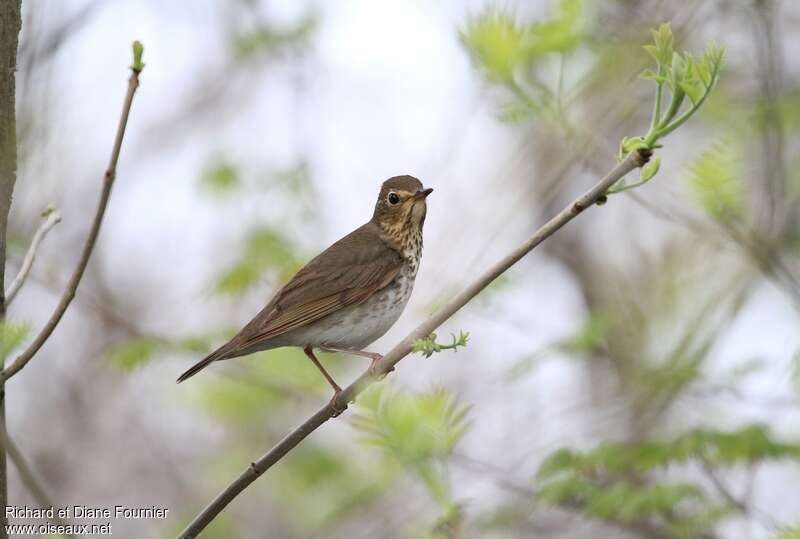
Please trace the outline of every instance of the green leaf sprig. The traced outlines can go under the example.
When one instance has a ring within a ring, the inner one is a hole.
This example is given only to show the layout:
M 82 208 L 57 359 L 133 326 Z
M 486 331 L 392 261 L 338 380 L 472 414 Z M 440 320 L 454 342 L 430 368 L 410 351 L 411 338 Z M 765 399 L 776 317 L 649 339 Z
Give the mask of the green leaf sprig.
M 427 339 L 419 339 L 413 344 L 412 352 L 417 353 L 422 353 L 426 358 L 430 358 L 433 354 L 449 349 L 456 351 L 458 347 L 466 347 L 469 337 L 469 332 L 459 331 L 458 337 L 451 333 L 453 341 L 449 344 L 441 344 L 436 342 L 436 334 L 432 333 Z
M 700 58 L 696 58 L 689 52 L 679 53 L 674 50 L 674 37 L 670 23 L 664 23 L 656 30 L 652 31 L 653 43 L 643 47 L 653 58 L 656 64 L 656 69 L 646 69 L 639 77 L 656 83 L 655 99 L 649 131 L 642 137 L 624 137 L 620 145 L 619 159 L 623 160 L 630 152 L 643 150 L 650 151 L 662 147 L 658 142 L 681 126 L 699 110 L 718 81 L 726 50 L 713 42 L 708 45 Z M 608 194 L 617 193 L 640 186 L 652 179 L 657 173 L 660 167 L 660 159 L 656 158 L 640 169 L 640 181 L 627 185 L 623 179 L 609 190 Z M 669 91 L 670 98 L 666 111 L 662 112 L 662 105 L 666 104 L 665 90 Z M 682 107 L 688 96 L 690 107 Z

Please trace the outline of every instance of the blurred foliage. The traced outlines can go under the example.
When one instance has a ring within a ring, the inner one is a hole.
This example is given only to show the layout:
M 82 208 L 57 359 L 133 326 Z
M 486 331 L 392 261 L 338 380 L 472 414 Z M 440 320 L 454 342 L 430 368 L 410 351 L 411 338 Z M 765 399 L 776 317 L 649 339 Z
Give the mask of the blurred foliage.
M 258 22 L 253 29 L 245 30 L 237 29 L 231 36 L 230 41 L 234 57 L 240 60 L 247 60 L 259 54 L 273 54 L 277 51 L 307 46 L 318 25 L 318 19 L 315 13 L 309 13 L 295 24 L 285 28 L 280 28 L 271 22 Z
M 624 523 L 647 521 L 666 522 L 675 537 L 695 537 L 711 528 L 736 510 L 724 496 L 722 501 L 712 498 L 698 482 L 673 482 L 662 474 L 678 465 L 698 464 L 706 469 L 721 468 L 779 460 L 800 461 L 800 444 L 777 441 L 764 425 L 752 425 L 730 432 L 707 429 L 696 429 L 667 440 L 646 440 L 635 443 L 604 443 L 585 453 L 565 448 L 554 452 L 541 463 L 537 476 L 540 485 L 539 496 L 546 503 L 577 508 L 597 518 Z
M 301 260 L 292 241 L 286 236 L 281 227 L 274 227 L 264 225 L 250 231 L 246 239 L 244 252 L 238 261 L 233 264 L 217 281 L 215 288 L 217 292 L 228 294 L 242 294 L 264 277 L 267 272 L 272 272 L 278 281 L 287 282 L 301 266 Z
M 387 387 L 383 384 L 374 384 L 358 398 L 359 413 L 353 422 L 354 426 L 366 434 L 365 443 L 377 447 L 389 458 L 412 472 L 424 485 L 443 513 L 442 521 L 436 527 L 450 526 L 459 520 L 460 511 L 451 491 L 448 467 L 448 461 L 453 449 L 468 428 L 467 414 L 469 407 L 457 403 L 456 399 L 445 389 L 437 389 L 424 393 L 400 392 Z
M 800 525 L 795 527 L 787 528 L 782 530 L 773 536 L 776 539 L 800 539 Z
M 674 399 L 702 380 L 732 384 L 764 368 L 763 360 L 749 360 L 723 372 L 704 371 L 717 341 L 737 311 L 741 284 L 720 267 L 700 264 L 700 260 L 669 244 L 656 255 L 644 251 L 637 260 L 637 272 L 624 272 L 582 259 L 575 265 L 599 270 L 591 277 L 603 285 L 585 291 L 590 314 L 574 331 L 513 366 L 514 378 L 550 356 L 600 359 L 614 378 L 615 400 L 628 399 L 621 424 L 626 442 L 607 442 L 587 451 L 565 448 L 551 454 L 540 466 L 535 489 L 500 501 L 483 519 L 486 529 L 519 531 L 515 536 L 531 536 L 532 497 L 578 514 L 621 524 L 649 524 L 675 538 L 701 537 L 739 511 L 702 476 L 779 460 L 795 463 L 800 457 L 797 445 L 776 440 L 763 425 L 753 425 L 730 432 L 698 428 L 667 439 L 649 439 L 649 431 Z M 306 440 L 274 469 L 274 480 L 257 483 L 250 492 L 260 504 L 278 507 L 288 526 L 303 536 L 333 536 L 346 517 L 360 520 L 386 491 L 398 491 L 397 476 L 403 471 L 426 488 L 442 517 L 425 528 L 435 537 L 463 537 L 471 532 L 465 512 L 475 506 L 460 504 L 451 479 L 453 449 L 468 429 L 467 408 L 444 389 L 418 393 L 393 389 L 386 382 L 374 385 L 358 399 L 355 425 L 378 453 L 365 452 L 342 439 Z M 606 134 L 584 120 L 581 109 L 623 104 L 629 111 L 609 117 L 629 117 L 641 107 L 620 54 L 628 50 L 647 56 L 610 18 L 590 18 L 602 4 L 575 0 L 557 0 L 547 17 L 525 23 L 511 8 L 490 7 L 468 21 L 458 36 L 484 81 L 507 97 L 500 116 L 509 121 L 547 120 L 561 129 L 566 143 Z M 295 418 L 294 408 L 330 398 L 326 382 L 299 350 L 279 349 L 221 366 L 193 383 L 189 401 L 229 433 L 212 469 L 224 483 L 264 448 L 265 439 L 279 438 Z M 305 160 L 281 170 L 258 171 L 252 164 L 221 154 L 209 159 L 201 173 L 198 187 L 217 198 L 239 196 L 243 206 L 269 190 L 270 222 L 260 221 L 242 236 L 241 251 L 214 283 L 214 292 L 229 296 L 243 296 L 264 277 L 283 283 L 306 257 L 289 231 L 313 219 L 315 202 L 309 168 Z M 788 130 L 800 125 L 800 94 L 780 100 L 743 101 L 741 89 L 725 85 L 719 97 L 707 102 L 708 118 L 726 134 L 689 164 L 688 184 L 697 203 L 715 222 L 726 225 L 745 219 L 751 194 L 744 189 L 746 175 L 742 166 L 762 125 L 753 119 L 778 110 Z M 657 96 L 648 136 L 623 138 L 621 154 L 652 145 L 698 110 L 716 81 L 722 62 L 722 50 L 712 45 L 698 58 L 677 52 L 669 24 L 653 31 L 653 44 L 644 48 L 657 64 L 641 76 L 655 84 Z M 308 47 L 319 22 L 313 13 L 286 27 L 268 23 L 248 15 L 246 24 L 228 34 L 232 60 L 249 67 L 265 57 Z M 110 361 L 127 371 L 143 365 L 162 352 L 205 353 L 216 337 L 170 341 L 143 336 L 119 344 L 109 351 Z M 467 344 L 467 334 L 462 333 L 449 344 L 435 343 L 436 336 L 415 343 L 415 351 L 430 355 Z M 223 514 L 208 532 L 209 537 L 239 537 L 238 522 Z M 503 275 L 478 300 L 525 280 Z M 324 362 L 337 380 L 349 365 L 325 355 Z M 639 186 L 659 173 L 660 160 L 654 159 L 641 173 Z M 597 102 L 592 92 L 604 79 L 616 93 Z M 792 379 L 800 396 L 800 351 L 792 362 Z M 800 193 L 800 161 L 789 170 Z M 3 340 L 6 354 L 25 337 Z M 683 271 L 690 267 L 703 274 L 698 283 Z M 637 185 L 620 183 L 614 189 L 621 192 Z M 593 20 L 603 21 L 609 29 L 589 26 Z M 796 531 L 786 530 L 779 538 L 795 537 Z
M 312 443 L 299 446 L 286 464 L 276 470 L 275 482 L 278 488 L 273 498 L 299 526 L 324 532 L 325 528 L 346 516 L 351 511 L 361 511 L 380 496 L 391 485 L 397 470 L 342 451 L 334 447 L 325 447 Z M 303 507 L 304 511 L 296 511 L 297 507 Z
M 604 346 L 609 326 L 609 319 L 606 315 L 599 313 L 592 313 L 574 333 L 545 346 L 532 354 L 516 362 L 508 371 L 508 377 L 510 381 L 519 380 L 521 376 L 528 373 L 539 365 L 543 361 L 555 356 L 580 357 L 584 354 L 591 353 Z
M 209 350 L 210 344 L 208 339 L 201 337 L 189 337 L 177 340 L 169 341 L 162 338 L 147 336 L 139 336 L 116 343 L 106 351 L 106 358 L 115 366 L 125 371 L 129 371 L 147 365 L 156 355 L 172 352 L 186 353 L 196 355 L 206 354 Z
M 507 10 L 490 7 L 485 12 L 470 20 L 460 34 L 461 40 L 471 55 L 476 65 L 490 81 L 516 85 L 516 77 L 533 67 L 548 54 L 572 52 L 580 44 L 583 36 L 584 2 L 580 0 L 560 0 L 557 4 L 555 15 L 548 19 L 525 24 L 519 23 L 516 16 Z
M 234 517 L 227 513 L 222 512 L 203 530 L 203 539 L 229 539 L 236 536 L 236 529 Z M 178 537 L 195 516 L 196 515 L 185 515 L 182 521 L 172 527 L 166 536 L 171 537 Z
M 27 324 L 15 324 L 7 321 L 0 324 L 0 356 L 4 362 L 8 357 L 16 348 L 20 346 L 30 333 L 30 326 Z
M 229 193 L 240 186 L 240 177 L 238 169 L 235 164 L 228 160 L 224 159 L 216 159 L 207 165 L 201 176 L 200 184 L 202 188 L 214 194 L 224 194 Z
M 561 0 L 555 4 L 555 13 L 550 18 L 526 24 L 520 22 L 511 11 L 494 7 L 490 7 L 477 16 L 470 19 L 460 33 L 461 42 L 469 53 L 474 63 L 489 82 L 499 84 L 508 89 L 515 98 L 500 114 L 505 121 L 520 121 L 543 113 L 560 122 L 561 100 L 563 92 L 561 76 L 555 91 L 543 81 L 537 69 L 546 66 L 548 60 L 559 58 L 563 62 L 563 56 L 578 49 L 584 37 L 585 6 L 582 0 Z
M 699 205 L 711 218 L 722 223 L 740 221 L 744 216 L 744 187 L 738 167 L 738 157 L 737 152 L 732 144 L 718 143 L 700 154 L 690 166 L 689 185 Z
M 154 339 L 144 338 L 135 338 L 115 345 L 107 353 L 108 359 L 115 365 L 121 369 L 126 370 L 131 370 L 148 362 L 153 356 L 158 349 L 160 343 Z
M 235 372 L 226 371 L 222 376 L 208 377 L 198 381 L 195 385 L 194 401 L 210 415 L 227 424 L 247 425 L 256 420 L 262 420 L 291 401 L 311 399 L 315 395 L 324 395 L 328 387 L 324 379 L 298 348 L 281 348 L 238 359 Z M 337 371 L 326 363 L 326 367 L 334 376 Z

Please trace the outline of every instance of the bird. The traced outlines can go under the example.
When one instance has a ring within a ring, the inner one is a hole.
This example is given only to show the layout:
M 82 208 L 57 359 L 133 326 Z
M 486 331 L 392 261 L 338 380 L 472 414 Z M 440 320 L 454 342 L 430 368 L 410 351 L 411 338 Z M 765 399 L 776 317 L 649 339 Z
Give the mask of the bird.
M 301 348 L 334 390 L 331 402 L 337 415 L 343 411 L 336 403 L 342 390 L 316 357 L 314 350 L 345 353 L 370 359 L 369 373 L 375 375 L 374 369 L 383 355 L 363 350 L 386 333 L 398 319 L 408 303 L 420 264 L 423 246 L 422 232 L 427 212 L 426 199 L 434 189 L 424 188 L 421 181 L 412 175 L 393 176 L 382 183 L 372 217 L 369 221 L 337 241 L 301 268 L 235 336 L 184 372 L 176 381 L 183 382 L 215 362 L 286 346 Z

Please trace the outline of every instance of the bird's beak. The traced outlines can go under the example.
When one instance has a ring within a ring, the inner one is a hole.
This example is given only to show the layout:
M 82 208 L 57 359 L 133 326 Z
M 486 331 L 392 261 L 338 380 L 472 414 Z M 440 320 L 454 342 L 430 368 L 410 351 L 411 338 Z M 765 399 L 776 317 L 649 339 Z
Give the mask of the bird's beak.
M 418 190 L 414 196 L 415 199 L 424 199 L 430 194 L 433 192 L 433 188 L 426 188 L 428 189 Z

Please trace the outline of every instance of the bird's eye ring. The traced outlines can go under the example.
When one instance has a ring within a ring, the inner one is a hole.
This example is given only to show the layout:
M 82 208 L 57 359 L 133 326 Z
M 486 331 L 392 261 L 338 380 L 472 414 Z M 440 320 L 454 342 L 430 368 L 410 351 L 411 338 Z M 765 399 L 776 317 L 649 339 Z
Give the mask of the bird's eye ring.
M 393 205 L 397 204 L 400 200 L 400 197 L 394 192 L 390 192 L 387 198 L 389 203 Z

